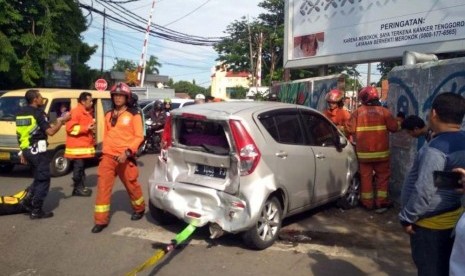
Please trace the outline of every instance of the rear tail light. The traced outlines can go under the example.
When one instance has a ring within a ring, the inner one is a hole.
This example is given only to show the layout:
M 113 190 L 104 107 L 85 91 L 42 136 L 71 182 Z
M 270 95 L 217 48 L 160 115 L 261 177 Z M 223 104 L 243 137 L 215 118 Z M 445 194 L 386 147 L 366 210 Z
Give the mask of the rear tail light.
M 156 184 L 156 189 L 157 189 L 164 192 L 169 192 L 170 188 L 165 186 L 157 185 Z
M 201 214 L 191 211 L 187 212 L 186 216 L 194 218 L 200 218 L 201 216 Z
M 247 131 L 241 122 L 237 120 L 230 120 L 229 122 L 231 130 L 240 159 L 240 172 L 241 176 L 249 175 L 253 172 L 257 165 L 260 159 L 261 154 L 249 133 Z

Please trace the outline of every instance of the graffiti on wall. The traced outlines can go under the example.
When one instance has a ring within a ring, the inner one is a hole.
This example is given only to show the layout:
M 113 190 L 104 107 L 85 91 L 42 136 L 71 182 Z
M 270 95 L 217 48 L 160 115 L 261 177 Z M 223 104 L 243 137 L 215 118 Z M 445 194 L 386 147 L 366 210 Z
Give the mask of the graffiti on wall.
M 310 80 L 301 82 L 295 82 L 281 83 L 277 84 L 272 87 L 272 93 L 276 94 L 280 102 L 291 103 L 296 104 L 303 105 L 314 108 L 321 111 L 326 107 L 325 96 L 328 91 L 332 89 L 337 87 L 337 78 L 332 79 L 316 80 Z
M 445 92 L 450 92 L 465 96 L 465 70 L 451 72 L 451 74 L 443 75 L 441 79 L 428 83 L 415 85 L 416 83 L 412 81 L 412 78 L 403 78 L 395 76 L 389 78 L 390 91 L 389 96 L 391 100 L 389 102 L 393 103 L 394 111 L 399 112 L 400 111 L 407 115 L 416 115 L 426 120 L 430 110 L 434 98 L 439 94 Z M 421 80 L 425 78 L 416 76 Z

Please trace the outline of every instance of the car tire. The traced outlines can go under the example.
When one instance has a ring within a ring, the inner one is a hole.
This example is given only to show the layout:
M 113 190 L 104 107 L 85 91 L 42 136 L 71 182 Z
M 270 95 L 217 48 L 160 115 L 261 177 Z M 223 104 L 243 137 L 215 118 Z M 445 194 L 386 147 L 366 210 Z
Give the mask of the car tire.
M 11 173 L 12 169 L 13 171 L 14 165 L 15 164 L 5 163 L 4 164 L 0 164 L 0 174 L 4 174 Z
M 262 207 L 258 220 L 252 228 L 243 233 L 243 240 L 246 246 L 252 249 L 261 250 L 265 249 L 273 244 L 278 237 L 282 222 L 283 217 L 283 213 L 281 204 L 276 197 L 271 197 L 267 199 Z
M 360 178 L 359 174 L 356 174 L 351 180 L 351 182 L 346 193 L 338 200 L 337 204 L 340 208 L 345 209 L 351 209 L 356 207 L 359 205 L 360 197 L 360 189 L 361 185 Z
M 161 225 L 167 225 L 175 223 L 177 220 L 177 218 L 171 214 L 153 205 L 153 203 L 149 201 L 149 210 L 151 215 L 153 219 Z
M 50 165 L 50 170 L 51 176 L 56 177 L 62 176 L 67 174 L 70 170 L 71 164 L 70 160 L 64 157 L 64 149 L 60 149 L 55 151 L 51 160 Z

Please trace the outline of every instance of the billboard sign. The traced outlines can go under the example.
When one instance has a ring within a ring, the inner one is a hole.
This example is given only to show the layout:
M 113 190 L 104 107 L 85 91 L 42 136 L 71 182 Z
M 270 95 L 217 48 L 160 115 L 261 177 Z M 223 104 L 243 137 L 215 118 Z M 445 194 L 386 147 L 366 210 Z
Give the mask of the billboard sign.
M 359 63 L 369 61 L 376 61 L 387 58 L 401 57 L 405 50 L 427 53 L 440 53 L 460 51 L 465 50 L 465 5 L 463 0 L 410 0 L 406 1 L 390 0 L 286 0 L 285 37 L 285 68 L 309 67 L 320 65 L 340 63 Z
M 62 88 L 67 87 L 71 87 L 71 67 L 72 61 L 70 55 L 66 55 L 58 57 L 52 55 L 47 64 L 45 72 L 45 87 L 57 87 Z

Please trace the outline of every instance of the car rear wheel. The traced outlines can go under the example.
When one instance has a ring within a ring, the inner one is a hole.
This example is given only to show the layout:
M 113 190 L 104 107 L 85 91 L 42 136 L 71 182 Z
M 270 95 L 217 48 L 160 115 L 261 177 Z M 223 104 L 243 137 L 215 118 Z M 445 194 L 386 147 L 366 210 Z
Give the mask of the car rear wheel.
M 153 205 L 153 203 L 149 201 L 149 207 L 150 213 L 153 219 L 159 223 L 161 225 L 166 225 L 175 223 L 177 219 L 176 218 L 176 217 L 165 211 Z
M 64 157 L 64 149 L 58 149 L 54 154 L 51 161 L 50 166 L 50 171 L 52 176 L 57 177 L 65 175 L 69 172 L 71 164 L 70 160 Z
M 360 185 L 361 187 L 360 177 L 357 173 L 352 179 L 347 191 L 338 201 L 337 204 L 340 208 L 345 209 L 349 209 L 357 207 L 359 203 L 360 197 Z
M 282 221 L 283 215 L 282 207 L 279 201 L 276 197 L 272 197 L 267 199 L 262 209 L 258 220 L 254 226 L 243 234 L 243 239 L 245 244 L 249 247 L 253 249 L 261 250 L 266 248 L 270 246 L 274 243 L 278 236 Z

